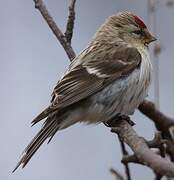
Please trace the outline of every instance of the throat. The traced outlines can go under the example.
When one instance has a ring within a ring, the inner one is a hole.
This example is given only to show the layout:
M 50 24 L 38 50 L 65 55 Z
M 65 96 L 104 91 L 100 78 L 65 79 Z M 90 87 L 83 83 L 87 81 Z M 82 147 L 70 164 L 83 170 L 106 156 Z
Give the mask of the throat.
M 141 81 L 141 83 L 148 87 L 149 86 L 151 82 L 152 72 L 152 64 L 150 60 L 150 56 L 148 50 L 148 48 L 146 47 L 141 47 L 137 48 L 139 52 L 141 55 L 141 60 L 140 73 L 140 77 L 139 81 Z

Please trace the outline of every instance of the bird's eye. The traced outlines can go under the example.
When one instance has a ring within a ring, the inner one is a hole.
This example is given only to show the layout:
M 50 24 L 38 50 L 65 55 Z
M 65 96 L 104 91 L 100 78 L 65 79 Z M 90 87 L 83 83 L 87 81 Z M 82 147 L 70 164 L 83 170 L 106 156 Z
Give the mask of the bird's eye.
M 141 30 L 138 30 L 131 32 L 138 35 L 142 35 L 143 33 L 143 31 Z

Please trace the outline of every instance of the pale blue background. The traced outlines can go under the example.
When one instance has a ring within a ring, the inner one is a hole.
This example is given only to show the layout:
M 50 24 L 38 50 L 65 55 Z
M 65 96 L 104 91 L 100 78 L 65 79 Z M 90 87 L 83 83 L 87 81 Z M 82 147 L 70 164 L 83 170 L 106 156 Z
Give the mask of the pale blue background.
M 55 84 L 65 70 L 69 62 L 67 57 L 64 51 L 50 30 L 38 11 L 34 8 L 34 4 L 32 0 L 0 0 L 0 80 L 1 84 L 0 93 L 0 136 L 1 140 L 0 153 L 0 180 L 28 180 L 32 179 L 37 180 L 98 180 L 112 180 L 115 178 L 107 171 L 111 166 L 124 173 L 123 168 L 120 162 L 121 157 L 119 145 L 116 136 L 110 133 L 109 129 L 102 125 L 92 126 L 76 125 L 56 135 L 53 141 L 48 145 L 43 145 L 24 170 L 20 169 L 12 175 L 11 172 L 15 165 L 23 149 L 39 129 L 40 125 L 30 128 L 30 122 L 42 109 L 48 105 L 50 99 L 50 95 Z M 96 30 L 103 22 L 106 17 L 122 10 L 129 10 L 134 12 L 143 18 L 147 23 L 147 18 L 146 1 L 132 0 L 77 0 L 77 15 L 73 43 L 74 49 L 78 52 L 84 48 Z M 168 115 L 174 116 L 173 106 L 174 98 L 173 94 L 174 90 L 173 76 L 174 58 L 173 36 L 174 28 L 173 22 L 174 10 L 166 7 L 162 3 L 157 12 L 157 16 L 158 20 L 157 25 L 158 37 L 163 45 L 163 51 L 160 57 L 160 83 L 161 109 Z M 67 15 L 67 10 L 68 0 L 47 0 L 46 3 L 51 13 L 62 30 L 64 29 Z M 136 123 L 135 127 L 138 133 L 147 138 L 152 138 L 154 128 L 151 122 L 142 115 L 137 112 L 133 118 Z M 142 166 L 131 165 L 132 174 L 135 180 L 141 179 L 145 180 L 154 178 L 151 170 Z M 150 94 L 150 99 L 153 99 L 153 87 Z

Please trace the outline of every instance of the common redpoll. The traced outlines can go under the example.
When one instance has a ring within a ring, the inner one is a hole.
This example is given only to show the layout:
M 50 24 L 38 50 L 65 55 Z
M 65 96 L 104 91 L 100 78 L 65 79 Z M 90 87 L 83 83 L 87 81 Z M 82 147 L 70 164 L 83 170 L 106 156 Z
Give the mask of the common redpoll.
M 78 122 L 86 122 L 87 124 L 104 122 L 105 123 L 112 119 L 122 115 L 127 116 L 132 115 L 134 111 L 144 99 L 147 95 L 148 89 L 151 81 L 152 67 L 149 56 L 148 49 L 148 44 L 151 42 L 156 40 L 149 32 L 146 26 L 140 18 L 133 14 L 128 12 L 123 12 L 107 18 L 105 22 L 96 33 L 88 46 L 72 61 L 63 77 L 57 84 L 53 91 L 51 103 L 48 107 L 32 121 L 33 125 L 42 120 L 44 121 L 44 125 L 26 148 L 23 156 L 17 165 L 15 171 L 22 163 L 22 167 L 25 166 L 34 154 L 47 138 L 51 140 L 57 131 L 64 129 Z

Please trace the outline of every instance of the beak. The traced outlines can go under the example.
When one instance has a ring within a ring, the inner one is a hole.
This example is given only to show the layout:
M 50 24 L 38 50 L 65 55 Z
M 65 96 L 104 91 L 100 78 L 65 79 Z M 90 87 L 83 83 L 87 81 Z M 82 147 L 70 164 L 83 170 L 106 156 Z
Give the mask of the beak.
M 150 40 L 149 38 L 149 43 L 150 43 L 157 40 L 157 38 L 155 38 L 155 37 L 151 35 Z
M 152 42 L 158 40 L 147 30 L 145 30 L 145 35 L 146 41 L 148 44 Z

